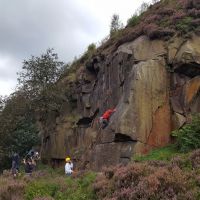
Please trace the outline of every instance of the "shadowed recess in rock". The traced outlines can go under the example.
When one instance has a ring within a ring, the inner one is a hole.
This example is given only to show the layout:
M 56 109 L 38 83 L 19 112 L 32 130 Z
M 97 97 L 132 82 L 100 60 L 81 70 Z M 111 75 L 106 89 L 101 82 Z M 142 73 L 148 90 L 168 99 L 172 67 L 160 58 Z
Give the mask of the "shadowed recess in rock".
M 99 70 L 98 61 L 99 63 L 98 58 L 95 58 L 90 61 L 86 63 L 86 68 L 92 73 L 96 75 L 98 74 Z
M 96 117 L 99 112 L 99 108 L 97 109 L 96 110 L 92 116 L 88 117 L 84 117 L 78 120 L 78 122 L 76 124 L 79 126 L 89 127 L 93 121 L 95 117 Z
M 114 142 L 117 142 L 115 143 L 120 142 L 137 142 L 137 140 L 134 140 L 129 136 L 125 134 L 120 133 L 116 133 L 115 136 Z
M 200 75 L 200 64 L 193 62 L 191 63 L 183 64 L 181 65 L 177 68 L 175 70 L 176 73 L 184 74 L 185 75 L 192 78 L 196 76 Z
M 50 139 L 50 136 L 45 136 L 47 137 L 43 138 L 43 143 L 47 143 Z

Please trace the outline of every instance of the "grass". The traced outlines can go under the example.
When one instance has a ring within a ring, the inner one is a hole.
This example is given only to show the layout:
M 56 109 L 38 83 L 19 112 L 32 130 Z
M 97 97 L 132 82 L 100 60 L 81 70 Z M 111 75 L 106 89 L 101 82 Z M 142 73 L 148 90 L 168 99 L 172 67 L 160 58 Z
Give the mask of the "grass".
M 133 158 L 133 160 L 139 162 L 146 161 L 155 160 L 170 161 L 172 157 L 179 155 L 181 154 L 177 151 L 177 150 L 175 146 L 176 145 L 170 144 L 172 145 L 168 145 L 168 146 L 153 150 L 149 153 L 146 155 L 135 155 Z
M 15 180 L 12 176 L 9 171 L 5 171 L 0 177 L 0 185 L 3 187 L 0 187 L 0 199 L 9 200 L 14 198 L 14 196 L 18 196 L 14 199 L 19 199 L 30 200 L 39 199 L 41 198 L 47 200 L 51 199 L 58 200 L 89 200 L 96 199 L 96 197 L 92 186 L 94 181 L 96 177 L 96 173 L 92 172 L 79 172 L 69 177 L 64 175 L 64 167 L 55 169 L 42 164 L 37 165 L 37 171 L 32 174 L 31 176 L 27 176 L 22 170 L 20 174 Z
M 90 172 L 83 174 L 79 177 L 78 178 L 68 177 L 63 174 L 61 177 L 60 170 L 53 171 L 49 170 L 47 171 L 51 172 L 49 176 L 46 176 L 42 178 L 37 179 L 28 184 L 25 188 L 25 194 L 24 196 L 26 200 L 32 200 L 37 197 L 51 197 L 55 199 L 56 200 L 86 200 L 95 199 L 95 195 L 93 191 L 92 184 L 96 178 L 96 174 L 92 172 Z

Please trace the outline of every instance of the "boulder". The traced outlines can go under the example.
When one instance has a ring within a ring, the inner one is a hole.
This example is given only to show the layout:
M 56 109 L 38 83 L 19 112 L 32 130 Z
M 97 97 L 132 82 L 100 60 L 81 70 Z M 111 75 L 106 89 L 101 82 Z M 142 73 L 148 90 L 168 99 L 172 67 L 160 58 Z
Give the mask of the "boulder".
M 135 60 L 140 61 L 144 61 L 157 58 L 158 57 L 167 54 L 164 41 L 160 40 L 149 40 L 147 36 L 141 36 L 132 42 L 123 44 L 118 48 L 117 52 L 123 52 L 129 54 L 133 54 Z
M 185 124 L 187 120 L 186 120 L 185 116 L 182 115 L 178 113 L 174 113 L 172 116 L 172 130 L 176 130 L 180 128 Z

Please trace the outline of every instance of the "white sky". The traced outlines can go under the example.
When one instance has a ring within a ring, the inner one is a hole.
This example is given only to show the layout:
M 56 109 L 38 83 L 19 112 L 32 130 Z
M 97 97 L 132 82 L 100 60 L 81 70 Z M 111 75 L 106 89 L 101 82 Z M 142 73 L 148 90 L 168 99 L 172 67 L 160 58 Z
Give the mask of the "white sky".
M 64 62 L 72 61 L 75 56 L 79 56 L 86 50 L 88 45 L 92 43 L 98 43 L 109 34 L 111 18 L 114 13 L 119 14 L 120 19 L 125 25 L 127 21 L 135 12 L 138 7 L 144 2 L 152 2 L 148 0 L 141 1 L 137 0 L 125 0 L 121 1 L 111 0 L 0 0 L 0 53 L 0 95 L 8 95 L 13 92 L 17 83 L 17 77 L 16 73 L 21 70 L 23 60 L 29 59 L 31 55 L 37 56 L 46 51 L 47 48 L 54 48 L 60 59 Z

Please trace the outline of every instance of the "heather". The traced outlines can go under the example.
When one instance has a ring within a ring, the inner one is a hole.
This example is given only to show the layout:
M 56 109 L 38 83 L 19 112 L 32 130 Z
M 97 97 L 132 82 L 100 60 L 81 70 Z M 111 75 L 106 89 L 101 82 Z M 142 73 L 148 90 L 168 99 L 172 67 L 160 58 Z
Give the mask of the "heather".
M 158 1 L 154 1 L 150 4 L 143 3 L 141 7 L 128 19 L 126 27 L 122 31 L 121 29 L 118 37 L 112 37 L 103 44 L 101 48 L 105 49 L 109 47 L 109 48 L 114 47 L 114 49 L 126 42 L 132 41 L 138 37 L 142 35 L 146 35 L 149 39 L 161 39 L 168 40 L 175 35 L 188 38 L 193 33 L 199 34 L 200 28 L 200 22 L 199 18 L 200 14 L 200 5 L 198 0 L 162 0 Z
M 5 171 L 0 177 L 0 199 L 7 200 L 65 200 L 69 199 L 88 200 L 92 199 L 117 200 L 141 199 L 170 200 L 178 199 L 198 200 L 200 197 L 200 148 L 189 153 L 178 153 L 175 145 L 170 145 L 170 146 L 156 150 L 147 155 L 145 159 L 139 161 L 136 159 L 127 165 L 121 165 L 109 167 L 105 167 L 102 171 L 96 174 L 93 172 L 79 172 L 70 177 L 65 176 L 61 168 L 55 169 L 48 167 L 39 168 L 31 177 L 23 173 L 22 173 L 15 179 L 11 176 L 9 171 Z
M 109 167 L 104 169 L 102 174 L 98 175 L 96 181 L 94 185 L 94 189 L 99 199 L 110 200 L 129 200 L 133 199 L 135 200 L 140 199 L 147 200 L 145 199 L 162 200 L 187 199 L 196 200 L 200 198 L 200 181 L 199 183 L 200 175 L 199 167 L 200 157 L 200 150 L 197 150 L 185 156 L 181 156 L 175 157 L 169 162 L 163 161 L 148 161 L 140 163 L 136 162 L 131 163 L 126 166 Z
M 175 142 L 172 144 L 165 147 L 153 150 L 148 155 L 134 155 L 133 161 L 126 166 L 121 165 L 117 166 L 104 168 L 103 172 L 99 175 L 98 175 L 94 184 L 94 190 L 99 199 L 110 200 L 135 200 L 140 199 L 147 200 L 145 199 L 160 200 L 180 200 L 184 199 L 191 200 L 200 200 L 200 169 L 199 171 L 200 163 L 200 117 L 197 113 L 190 122 L 178 130 L 172 132 L 172 136 L 175 137 Z

